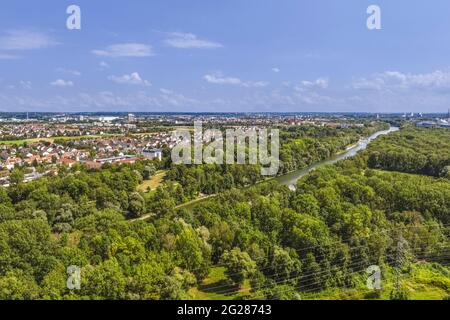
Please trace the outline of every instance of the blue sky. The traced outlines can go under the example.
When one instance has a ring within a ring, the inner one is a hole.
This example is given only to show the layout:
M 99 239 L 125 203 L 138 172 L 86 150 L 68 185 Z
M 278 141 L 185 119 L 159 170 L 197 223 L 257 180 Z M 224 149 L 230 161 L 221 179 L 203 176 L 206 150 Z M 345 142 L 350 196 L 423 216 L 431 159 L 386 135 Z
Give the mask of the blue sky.
M 73 1 L 51 0 L 33 1 L 2 1 L 0 12 L 0 111 L 290 111 L 445 112 L 450 106 L 450 1 L 435 0 L 430 3 L 411 0 L 382 1 L 348 0 L 270 0 L 193 0 Z M 81 30 L 67 30 L 66 25 L 66 9 L 71 3 L 81 7 Z M 382 30 L 367 30 L 367 7 L 372 4 L 380 5 Z

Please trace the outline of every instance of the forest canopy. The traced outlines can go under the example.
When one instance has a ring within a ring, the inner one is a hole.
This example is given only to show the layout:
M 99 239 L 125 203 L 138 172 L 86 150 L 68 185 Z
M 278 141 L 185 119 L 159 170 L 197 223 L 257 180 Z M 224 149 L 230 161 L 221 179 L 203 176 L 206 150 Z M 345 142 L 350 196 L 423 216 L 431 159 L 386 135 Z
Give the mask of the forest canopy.
M 169 166 L 143 161 L 126 165 L 106 165 L 99 171 L 90 171 L 82 166 L 60 169 L 58 176 L 47 177 L 28 183 L 18 181 L 9 188 L 0 188 L 0 299 L 152 299 L 229 298 L 292 299 L 313 295 L 328 297 L 336 292 L 353 292 L 359 298 L 396 298 L 399 294 L 388 287 L 381 294 L 365 289 L 365 268 L 373 264 L 381 266 L 389 285 L 394 268 L 398 268 L 408 282 L 408 287 L 430 286 L 442 299 L 450 293 L 450 271 L 445 265 L 448 260 L 450 201 L 450 180 L 435 174 L 448 164 L 448 132 L 404 129 L 399 132 L 375 141 L 366 152 L 332 166 L 322 167 L 299 180 L 294 191 L 274 180 L 262 181 L 258 169 L 251 166 Z M 295 158 L 285 159 L 286 167 L 297 168 L 327 155 L 360 138 L 354 134 L 333 137 L 308 128 L 307 134 L 297 131 L 285 132 L 284 155 L 296 154 Z M 424 163 L 434 163 L 433 171 L 422 172 L 430 165 L 399 167 L 385 167 L 390 161 L 378 160 L 397 149 L 401 155 L 404 149 L 411 153 L 408 162 L 436 148 Z M 166 181 L 150 192 L 137 192 L 138 185 L 158 169 L 168 169 Z M 67 289 L 67 267 L 72 265 L 81 267 L 81 290 Z M 183 205 L 201 194 L 211 194 L 210 198 L 187 205 Z M 397 266 L 399 254 L 405 264 Z

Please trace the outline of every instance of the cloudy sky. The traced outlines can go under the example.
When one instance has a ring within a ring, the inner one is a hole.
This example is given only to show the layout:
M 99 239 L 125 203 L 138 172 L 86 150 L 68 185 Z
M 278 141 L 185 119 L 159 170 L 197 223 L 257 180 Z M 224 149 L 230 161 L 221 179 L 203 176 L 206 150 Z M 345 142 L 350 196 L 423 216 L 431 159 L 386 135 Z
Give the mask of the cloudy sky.
M 0 111 L 290 111 L 445 112 L 450 106 L 450 2 L 446 0 L 423 1 L 407 0 L 348 0 L 344 1 L 328 0 L 216 0 L 140 0 L 126 1 L 44 0 L 40 1 L 6 0 L 1 3 L 0 18 Z M 81 30 L 70 30 L 66 28 L 67 6 L 75 4 L 81 8 Z M 367 30 L 367 7 L 372 4 L 380 5 L 382 30 Z

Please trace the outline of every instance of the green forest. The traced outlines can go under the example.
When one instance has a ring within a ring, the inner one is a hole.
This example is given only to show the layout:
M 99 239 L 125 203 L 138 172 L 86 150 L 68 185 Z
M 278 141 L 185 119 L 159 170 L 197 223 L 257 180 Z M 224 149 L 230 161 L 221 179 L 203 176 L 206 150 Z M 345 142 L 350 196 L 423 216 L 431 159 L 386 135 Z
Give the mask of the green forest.
M 450 130 L 440 129 L 436 128 L 422 129 L 408 127 L 399 132 L 383 137 L 376 141 L 370 146 L 368 163 L 369 167 L 392 171 L 422 174 L 437 177 L 445 177 L 450 178 Z
M 24 184 L 20 169 L 15 169 L 11 187 L 0 189 L 0 299 L 324 299 L 450 299 L 449 241 L 450 205 L 450 131 L 446 129 L 419 129 L 407 127 L 376 140 L 356 156 L 333 165 L 319 168 L 299 180 L 294 191 L 272 179 L 264 179 L 257 165 L 173 165 L 168 161 L 140 161 L 134 164 L 120 165 L 106 164 L 98 171 L 90 171 L 82 165 L 60 168 L 58 174 Z M 386 125 L 379 125 L 359 129 L 331 129 L 304 127 L 283 130 L 281 134 L 281 173 L 288 172 L 327 158 Z M 166 170 L 165 180 L 159 187 L 143 192 L 137 191 L 140 184 L 154 175 L 157 170 Z M 378 265 L 381 271 L 381 289 L 367 289 L 367 266 Z M 79 266 L 81 270 L 81 286 L 76 290 L 67 288 L 68 266 Z

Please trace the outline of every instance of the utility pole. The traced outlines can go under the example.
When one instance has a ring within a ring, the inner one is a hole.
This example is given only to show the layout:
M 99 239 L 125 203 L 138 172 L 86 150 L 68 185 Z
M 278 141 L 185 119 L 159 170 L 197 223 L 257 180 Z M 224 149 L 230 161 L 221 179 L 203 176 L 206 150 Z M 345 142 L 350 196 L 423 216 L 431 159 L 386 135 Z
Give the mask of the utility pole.
M 397 242 L 395 260 L 395 266 L 394 270 L 395 276 L 395 282 L 393 291 L 391 293 L 391 299 L 398 300 L 407 300 L 407 295 L 402 289 L 401 282 L 401 278 L 402 268 L 406 261 L 405 246 L 406 242 L 402 234 L 402 230 L 400 229 Z
M 403 264 L 403 240 L 402 231 L 400 230 L 398 238 L 396 251 L 395 272 L 395 291 L 399 293 L 401 286 L 401 268 Z

